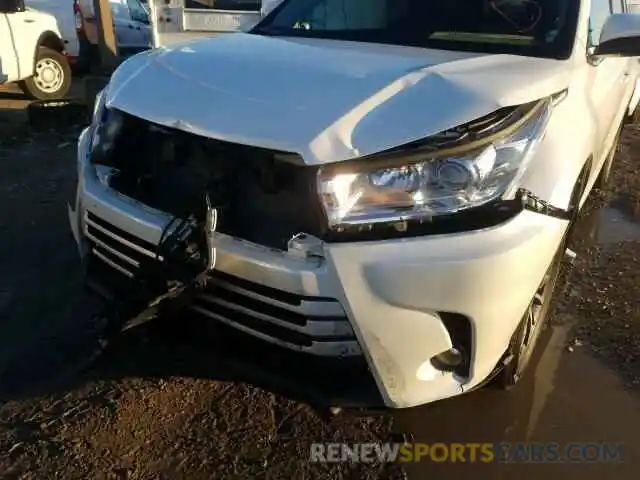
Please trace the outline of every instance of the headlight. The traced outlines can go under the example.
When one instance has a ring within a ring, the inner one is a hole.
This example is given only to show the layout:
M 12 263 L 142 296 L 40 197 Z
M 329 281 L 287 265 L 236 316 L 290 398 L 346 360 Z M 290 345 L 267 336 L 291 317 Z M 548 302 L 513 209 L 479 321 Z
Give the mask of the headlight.
M 122 113 L 115 109 L 107 108 L 106 101 L 108 86 L 96 96 L 93 113 L 91 127 L 91 159 L 93 163 L 100 163 L 104 161 L 113 148 L 115 140 L 122 129 L 124 117 Z
M 543 135 L 551 112 L 551 101 L 545 101 L 534 109 L 515 130 L 492 142 L 459 154 L 441 157 L 434 153 L 430 159 L 427 153 L 424 160 L 394 167 L 367 171 L 332 173 L 330 167 L 321 170 L 318 179 L 318 189 L 331 228 L 352 225 L 402 221 L 427 218 L 450 214 L 473 208 L 512 194 Z

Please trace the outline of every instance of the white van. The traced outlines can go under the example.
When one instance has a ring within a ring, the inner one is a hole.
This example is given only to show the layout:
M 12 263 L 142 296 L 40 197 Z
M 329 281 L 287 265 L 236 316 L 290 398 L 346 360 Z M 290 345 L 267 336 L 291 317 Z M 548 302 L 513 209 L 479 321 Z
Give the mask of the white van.
M 65 51 L 71 65 L 75 64 L 80 54 L 79 44 L 72 0 L 25 0 L 26 6 L 37 10 L 51 14 L 55 17 L 62 36 Z

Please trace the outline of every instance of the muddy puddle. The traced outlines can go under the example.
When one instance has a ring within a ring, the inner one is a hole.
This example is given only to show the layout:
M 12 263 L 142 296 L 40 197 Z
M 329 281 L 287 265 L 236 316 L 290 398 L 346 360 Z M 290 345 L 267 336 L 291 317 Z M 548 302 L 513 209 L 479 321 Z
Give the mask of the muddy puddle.
M 542 460 L 504 462 L 497 459 L 491 462 L 471 461 L 470 457 L 464 461 L 446 462 L 427 460 L 406 465 L 405 471 L 409 479 L 441 478 L 456 479 L 503 479 L 537 480 L 543 477 L 550 480 L 617 478 L 621 480 L 635 478 L 640 462 L 637 432 L 640 420 L 637 397 L 625 390 L 617 376 L 590 355 L 582 345 L 571 338 L 570 329 L 567 325 L 549 327 L 541 339 L 535 362 L 522 381 L 513 391 L 506 392 L 490 387 L 438 403 L 400 412 L 395 416 L 394 427 L 412 442 L 453 444 L 488 443 L 514 446 L 521 445 L 557 445 L 560 450 L 571 444 L 591 445 L 590 449 L 620 448 L 620 458 L 607 461 L 577 462 Z M 566 325 L 576 319 L 567 319 Z
M 633 242 L 640 241 L 640 208 L 632 209 L 621 204 L 618 206 L 608 206 L 592 210 L 585 215 L 580 221 L 577 226 L 577 234 L 581 240 L 585 240 L 589 243 L 605 247 L 613 245 L 622 242 Z

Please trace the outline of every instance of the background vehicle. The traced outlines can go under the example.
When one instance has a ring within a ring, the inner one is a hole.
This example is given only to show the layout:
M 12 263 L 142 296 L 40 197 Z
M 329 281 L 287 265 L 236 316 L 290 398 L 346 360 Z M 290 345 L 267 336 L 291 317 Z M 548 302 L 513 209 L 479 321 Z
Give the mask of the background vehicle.
M 246 30 L 255 25 L 262 17 L 261 8 L 273 5 L 281 0 L 168 0 L 149 0 L 149 6 L 153 36 L 152 42 L 155 47 L 166 45 L 203 36 L 212 36 L 220 34 Z
M 31 7 L 39 11 L 49 13 L 55 17 L 61 33 L 66 55 L 72 67 L 77 63 L 80 49 L 75 20 L 72 0 L 25 0 L 26 7 Z
M 25 7 L 23 0 L 0 0 L 0 83 L 16 82 L 24 93 L 38 99 L 57 99 L 66 96 L 71 84 L 71 70 L 65 54 L 65 46 L 56 19 L 53 15 Z
M 126 57 L 147 49 L 151 47 L 151 28 L 149 24 L 149 13 L 147 7 L 139 0 L 110 0 L 111 11 L 119 56 Z M 76 16 L 76 24 L 81 46 L 81 60 L 84 70 L 88 69 L 99 60 L 98 46 L 98 35 L 93 0 L 74 0 L 74 9 Z

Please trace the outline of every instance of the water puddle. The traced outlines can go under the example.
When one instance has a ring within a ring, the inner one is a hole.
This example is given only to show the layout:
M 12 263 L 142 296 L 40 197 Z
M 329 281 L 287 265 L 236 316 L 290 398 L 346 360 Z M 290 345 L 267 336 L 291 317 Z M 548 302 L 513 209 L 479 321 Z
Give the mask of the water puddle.
M 622 443 L 625 448 L 624 464 L 590 463 L 589 468 L 573 463 L 534 462 L 509 465 L 498 462 L 486 463 L 470 461 L 469 456 L 465 462 L 441 462 L 425 457 L 423 461 L 404 465 L 409 479 L 439 478 L 488 480 L 517 478 L 523 480 L 579 478 L 585 480 L 604 478 L 636 478 L 640 457 L 639 440 L 637 433 L 640 417 L 637 398 L 626 391 L 617 374 L 590 356 L 579 341 L 570 341 L 571 324 L 580 319 L 567 314 L 560 325 L 552 326 L 543 333 L 528 372 L 517 387 L 508 393 L 490 387 L 455 398 L 422 407 L 397 411 L 394 416 L 394 430 L 403 432 L 410 441 L 431 444 L 465 444 L 471 442 L 543 444 L 569 445 L 573 442 L 591 442 L 595 439 L 606 444 Z
M 617 242 L 640 241 L 640 211 L 629 212 L 613 206 L 606 207 L 589 212 L 580 219 L 576 227 L 577 233 L 581 239 L 604 246 L 619 243 Z
M 640 241 L 640 219 L 634 219 L 621 210 L 615 208 L 607 207 L 599 211 L 600 222 L 600 226 L 597 238 L 597 242 L 602 244 L 615 243 L 623 241 Z

